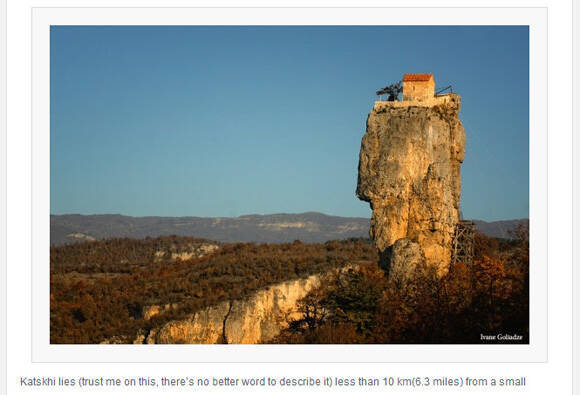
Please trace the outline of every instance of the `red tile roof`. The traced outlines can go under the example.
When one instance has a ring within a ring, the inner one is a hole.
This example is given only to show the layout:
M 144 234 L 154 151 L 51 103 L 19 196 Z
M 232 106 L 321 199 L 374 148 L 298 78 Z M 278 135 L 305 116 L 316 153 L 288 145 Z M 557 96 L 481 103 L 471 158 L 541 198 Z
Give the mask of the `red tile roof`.
M 403 80 L 404 82 L 413 81 L 428 81 L 433 78 L 433 74 L 429 73 L 430 74 L 405 74 Z

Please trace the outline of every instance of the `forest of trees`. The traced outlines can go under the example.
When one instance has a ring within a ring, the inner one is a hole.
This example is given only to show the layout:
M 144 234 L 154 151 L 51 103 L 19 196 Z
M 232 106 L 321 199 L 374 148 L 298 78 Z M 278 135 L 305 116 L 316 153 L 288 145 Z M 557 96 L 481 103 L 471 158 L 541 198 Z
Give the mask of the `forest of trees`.
M 529 251 L 527 226 L 515 232 L 513 240 L 496 239 L 476 234 L 474 264 L 456 263 L 441 280 L 428 269 L 415 281 L 391 282 L 377 264 L 378 258 L 375 247 L 369 240 L 355 239 L 314 244 L 296 242 L 283 244 L 218 243 L 200 239 L 172 236 L 138 240 L 126 238 L 87 242 L 51 248 L 51 343 L 98 343 L 114 337 L 130 341 L 138 331 L 151 329 L 224 300 L 240 299 L 268 285 L 317 273 L 329 273 L 334 268 L 345 268 L 356 262 L 353 268 L 338 271 L 300 301 L 297 307 L 300 318 L 291 321 L 272 343 L 481 343 L 481 334 L 521 334 L 521 343 L 529 342 Z M 219 245 L 219 249 L 204 256 L 184 260 L 172 258 L 171 253 L 194 249 L 205 244 Z M 172 306 L 149 319 L 142 317 L 145 306 L 168 304 Z
M 274 343 L 339 343 L 442 344 L 446 343 L 463 344 L 482 343 L 481 335 L 516 334 L 522 336 L 521 340 L 512 343 L 529 343 L 529 261 L 528 228 L 522 226 L 514 234 L 515 240 L 497 240 L 477 233 L 475 243 L 475 259 L 473 265 L 462 263 L 455 264 L 444 278 L 438 280 L 434 273 L 428 273 L 415 282 L 399 283 L 387 281 L 384 272 L 375 265 L 361 265 L 360 270 L 351 270 L 338 274 L 312 292 L 299 302 L 300 319 L 289 322 L 289 327 L 273 340 Z
M 169 320 L 183 317 L 188 314 L 226 299 L 239 299 L 267 285 L 326 271 L 359 261 L 376 261 L 377 257 L 374 245 L 367 240 L 332 241 L 322 244 L 306 244 L 299 242 L 280 244 L 222 243 L 217 251 L 202 257 L 183 260 L 170 258 L 169 252 L 189 250 L 205 243 L 218 244 L 210 241 L 185 237 L 168 236 L 138 240 L 125 238 L 86 242 L 51 248 L 50 321 L 51 343 L 97 343 L 112 337 L 132 337 L 140 329 L 149 329 Z M 143 308 L 149 305 L 161 305 L 170 303 L 179 306 L 147 320 L 142 317 Z

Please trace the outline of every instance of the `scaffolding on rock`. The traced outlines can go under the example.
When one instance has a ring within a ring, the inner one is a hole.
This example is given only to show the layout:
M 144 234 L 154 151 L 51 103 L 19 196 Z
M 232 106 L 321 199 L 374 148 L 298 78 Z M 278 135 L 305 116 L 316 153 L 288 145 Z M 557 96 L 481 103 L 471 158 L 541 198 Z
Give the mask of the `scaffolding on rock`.
M 460 220 L 455 227 L 455 232 L 453 240 L 452 260 L 451 263 L 452 265 L 458 262 L 463 262 L 470 266 L 473 264 L 474 250 L 475 224 L 473 221 L 465 220 Z

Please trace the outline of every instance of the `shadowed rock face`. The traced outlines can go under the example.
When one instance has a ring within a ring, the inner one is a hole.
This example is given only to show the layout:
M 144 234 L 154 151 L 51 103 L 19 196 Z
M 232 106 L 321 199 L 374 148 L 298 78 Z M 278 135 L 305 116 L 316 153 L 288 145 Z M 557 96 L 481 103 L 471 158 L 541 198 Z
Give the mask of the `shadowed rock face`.
M 451 255 L 451 247 L 455 226 L 459 218 L 460 184 L 460 167 L 464 157 L 465 133 L 458 116 L 460 105 L 460 95 L 452 94 L 441 98 L 435 98 L 429 103 L 421 104 L 414 102 L 377 103 L 367 118 L 367 128 L 361 144 L 357 191 L 358 198 L 369 202 L 373 211 L 369 235 L 374 239 L 381 256 L 381 266 L 389 269 L 395 256 L 392 246 L 402 238 L 418 244 L 427 265 L 435 267 L 440 277 L 448 271 Z M 417 250 L 414 255 L 422 255 Z

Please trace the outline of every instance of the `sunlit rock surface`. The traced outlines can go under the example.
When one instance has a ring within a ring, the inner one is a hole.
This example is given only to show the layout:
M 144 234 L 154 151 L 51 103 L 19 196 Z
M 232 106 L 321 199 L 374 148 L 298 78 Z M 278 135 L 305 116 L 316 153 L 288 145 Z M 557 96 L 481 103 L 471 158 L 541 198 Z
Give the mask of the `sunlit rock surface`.
M 418 244 L 423 253 L 426 264 L 435 268 L 439 277 L 446 273 L 450 264 L 452 243 L 455 227 L 459 219 L 459 207 L 461 186 L 460 168 L 465 152 L 465 131 L 458 117 L 460 106 L 460 95 L 450 94 L 427 101 L 377 102 L 368 117 L 366 132 L 362 140 L 359 161 L 357 196 L 371 205 L 372 213 L 370 236 L 375 242 L 381 256 L 381 265 L 388 269 L 396 257 L 391 250 L 397 240 L 406 239 Z

